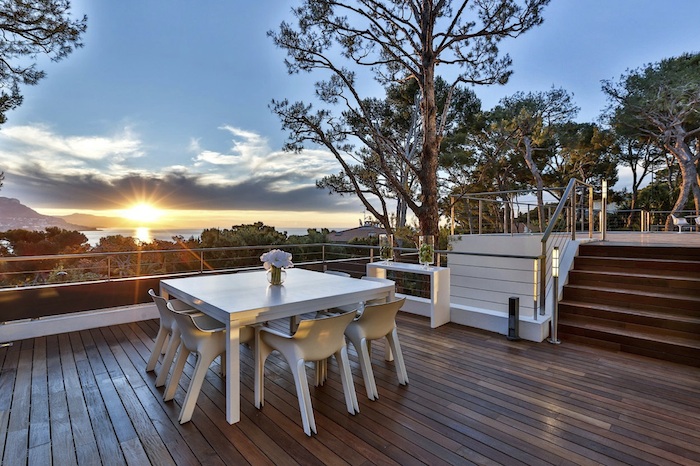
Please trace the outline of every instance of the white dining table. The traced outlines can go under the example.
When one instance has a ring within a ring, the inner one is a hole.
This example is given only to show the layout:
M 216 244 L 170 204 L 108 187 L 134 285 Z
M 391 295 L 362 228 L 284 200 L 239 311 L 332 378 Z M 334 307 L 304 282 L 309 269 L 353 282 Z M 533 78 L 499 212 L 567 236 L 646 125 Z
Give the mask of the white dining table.
M 201 275 L 183 278 L 161 280 L 161 296 L 179 298 L 194 308 L 224 323 L 227 329 L 226 356 L 226 419 L 231 424 L 240 421 L 240 362 L 239 329 L 243 326 L 289 317 L 334 307 L 349 305 L 374 299 L 387 299 L 394 290 L 394 285 L 345 277 L 297 268 L 286 269 L 287 275 L 283 285 L 269 285 L 264 271 L 244 272 L 214 275 Z

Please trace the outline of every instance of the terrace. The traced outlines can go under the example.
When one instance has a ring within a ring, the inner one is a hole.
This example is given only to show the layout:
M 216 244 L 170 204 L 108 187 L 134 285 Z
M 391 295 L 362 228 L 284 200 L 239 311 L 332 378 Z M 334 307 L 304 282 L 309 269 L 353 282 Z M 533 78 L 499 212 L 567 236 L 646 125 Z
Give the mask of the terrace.
M 191 423 L 181 425 L 176 421 L 187 380 L 183 380 L 174 401 L 164 404 L 161 390 L 154 388 L 154 375 L 144 370 L 159 325 L 154 319 L 18 341 L 13 346 L 0 349 L 0 431 L 2 464 L 285 464 L 700 464 L 700 368 L 692 367 L 565 342 L 561 345 L 506 340 L 503 336 L 451 323 L 432 330 L 424 317 L 402 314 L 398 321 L 410 382 L 405 388 L 397 385 L 392 364 L 384 361 L 379 343 L 373 359 L 380 399 L 371 403 L 366 397 L 355 352 L 349 351 L 361 412 L 353 417 L 346 412 L 335 363 L 329 364 L 329 383 L 311 391 L 319 432 L 309 439 L 301 428 L 294 384 L 285 363 L 274 354 L 268 364 L 267 403 L 260 412 L 253 406 L 253 359 L 249 350 L 242 350 L 242 421 L 232 426 L 225 422 L 224 380 L 211 367 Z
M 392 362 L 383 361 L 383 342 L 377 342 L 372 359 L 380 397 L 376 402 L 367 400 L 355 349 L 349 348 L 351 366 L 361 412 L 354 416 L 347 414 L 335 362 L 330 363 L 328 383 L 311 391 L 319 434 L 309 438 L 302 431 L 293 379 L 283 360 L 274 353 L 267 365 L 266 406 L 258 411 L 253 405 L 253 354 L 241 348 L 242 421 L 230 426 L 225 419 L 225 381 L 218 373 L 218 361 L 210 368 L 191 423 L 180 425 L 177 418 L 194 362 L 191 358 L 173 402 L 162 402 L 163 390 L 154 387 L 155 375 L 144 371 L 158 328 L 154 306 L 147 303 L 146 289 L 158 286 L 157 264 L 168 263 L 179 253 L 190 269 L 179 270 L 179 275 L 229 272 L 246 269 L 235 264 L 260 255 L 249 248 L 225 248 L 208 251 L 132 252 L 86 257 L 3 258 L 4 262 L 61 260 L 64 282 L 0 291 L 5 323 L 0 326 L 0 340 L 12 343 L 0 348 L 0 453 L 2 464 L 369 464 L 700 464 L 700 368 L 583 344 L 567 338 L 559 345 L 524 340 L 508 341 L 501 332 L 493 332 L 451 322 L 433 329 L 426 315 L 400 313 L 397 323 L 411 384 L 398 386 Z M 507 261 L 529 278 L 524 287 L 539 290 L 532 319 L 549 326 L 552 283 L 550 249 L 564 246 L 572 235 L 600 239 L 574 227 L 553 236 L 543 255 L 495 254 L 485 262 Z M 316 270 L 335 269 L 363 275 L 366 263 L 374 260 L 374 248 L 322 244 L 297 246 L 298 266 Z M 607 244 L 654 244 L 700 246 L 700 233 L 638 232 L 607 232 Z M 416 278 L 398 277 L 399 293 L 420 295 L 425 286 Z M 85 267 L 86 262 L 94 266 L 92 282 L 70 282 L 72 268 Z M 441 264 L 449 264 L 471 254 L 441 250 Z M 534 260 L 547 266 L 543 281 L 529 268 Z M 402 261 L 415 260 L 415 251 L 398 249 Z M 464 309 L 451 305 L 453 318 Z M 518 234 L 499 235 L 510 241 Z

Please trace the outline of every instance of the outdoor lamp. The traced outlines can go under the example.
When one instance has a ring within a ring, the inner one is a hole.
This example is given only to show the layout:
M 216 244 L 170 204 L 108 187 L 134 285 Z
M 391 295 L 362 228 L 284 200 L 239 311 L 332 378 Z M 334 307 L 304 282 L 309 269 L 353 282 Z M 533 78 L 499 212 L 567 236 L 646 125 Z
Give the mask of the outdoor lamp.
M 538 285 L 538 263 L 539 259 L 534 259 L 533 264 L 533 298 L 534 312 L 535 320 L 537 317 L 537 307 Z
M 607 180 L 602 180 L 602 184 L 601 217 L 601 225 L 602 239 L 604 242 L 606 238 L 607 222 L 607 199 L 608 189 Z
M 602 183 L 602 198 L 603 200 L 607 200 L 607 190 L 608 192 L 607 180 L 603 180 Z
M 552 259 L 553 295 L 553 308 L 552 317 L 550 323 L 550 337 L 548 341 L 553 344 L 559 344 L 561 343 L 558 337 L 558 298 L 559 258 L 559 248 L 554 246 L 552 253 Z

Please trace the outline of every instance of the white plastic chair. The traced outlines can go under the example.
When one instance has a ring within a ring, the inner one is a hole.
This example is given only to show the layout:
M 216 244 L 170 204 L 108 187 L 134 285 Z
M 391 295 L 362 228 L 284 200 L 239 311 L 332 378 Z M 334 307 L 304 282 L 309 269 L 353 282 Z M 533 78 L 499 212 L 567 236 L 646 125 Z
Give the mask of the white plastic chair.
M 673 215 L 670 216 L 672 217 L 674 224 L 674 226 L 678 227 L 679 231 L 677 232 L 681 233 L 683 228 L 686 227 L 691 231 L 692 227 L 686 219 L 682 217 L 677 217 Z
M 696 232 L 700 232 L 700 216 L 699 216 L 695 218 L 695 220 L 696 228 L 695 226 Z
M 334 355 L 338 364 L 348 412 L 353 415 L 359 412 L 359 407 L 350 370 L 344 333 L 345 328 L 355 316 L 354 312 L 321 318 L 302 320 L 295 334 L 290 336 L 266 327 L 256 327 L 256 342 L 255 405 L 260 409 L 264 404 L 264 369 L 265 361 L 272 351 L 276 350 L 281 353 L 289 365 L 294 378 L 304 431 L 308 435 L 317 432 L 306 372 L 305 362 L 310 361 L 320 361 Z
M 196 353 L 197 360 L 178 419 L 181 425 L 190 421 L 200 390 L 209 367 L 216 357 L 221 355 L 221 365 L 223 373 L 225 365 L 226 335 L 224 324 L 206 315 L 193 316 L 176 312 L 172 304 L 168 302 L 167 306 L 176 322 L 180 332 L 180 342 L 177 359 L 167 386 L 164 396 L 165 402 L 173 399 L 186 362 L 190 353 Z M 240 343 L 252 342 L 255 333 L 251 327 L 241 327 L 240 332 Z
M 387 299 L 381 298 L 358 303 L 357 304 L 342 306 L 326 311 L 326 315 L 341 312 L 356 311 L 360 315 L 366 305 L 383 303 L 387 301 Z M 327 366 L 326 361 L 319 361 L 316 365 L 316 386 L 323 385 L 327 377 Z M 378 277 L 362 276 L 360 279 L 378 282 L 384 284 L 388 284 L 395 287 L 395 282 L 392 280 Z M 388 362 L 394 360 L 391 348 L 387 347 L 385 354 L 385 358 Z M 395 291 L 393 290 L 389 293 L 388 301 L 394 301 L 395 296 Z
M 393 301 L 395 297 L 395 281 L 385 278 L 366 276 L 362 276 L 361 279 L 366 280 L 373 281 L 394 286 L 394 290 L 391 291 L 388 300 Z M 371 304 L 385 302 L 381 298 L 376 300 L 371 300 L 364 304 Z
M 149 289 L 148 293 L 152 298 L 156 305 L 160 316 L 160 323 L 153 350 L 146 367 L 146 371 L 154 371 L 157 362 L 161 354 L 165 354 L 160 370 L 157 372 L 156 387 L 164 385 L 166 378 L 171 366 L 174 355 L 174 351 L 170 353 L 166 350 L 175 339 L 176 343 L 174 349 L 179 345 L 179 330 L 170 310 L 167 307 L 167 300 L 155 293 L 153 289 Z M 176 312 L 181 312 L 196 315 L 202 315 L 202 314 L 181 301 L 173 298 L 171 302 Z
M 408 378 L 400 345 L 397 332 L 395 318 L 398 311 L 405 302 L 405 298 L 387 303 L 366 305 L 361 315 L 347 326 L 345 334 L 355 347 L 360 362 L 367 395 L 370 400 L 375 400 L 379 397 L 371 365 L 371 351 L 370 342 L 377 339 L 386 338 L 394 356 L 398 380 L 401 385 L 408 385 Z
M 379 299 L 375 299 L 350 305 L 340 306 L 334 308 L 326 312 L 334 313 L 341 312 L 348 312 L 353 310 L 357 310 L 360 314 L 365 305 L 370 304 L 382 303 L 388 301 L 382 297 Z M 376 277 L 362 276 L 361 279 L 364 280 L 379 282 L 379 283 L 391 285 L 395 287 L 395 282 L 389 279 Z M 388 299 L 390 301 L 394 301 L 395 291 L 392 290 L 389 295 Z

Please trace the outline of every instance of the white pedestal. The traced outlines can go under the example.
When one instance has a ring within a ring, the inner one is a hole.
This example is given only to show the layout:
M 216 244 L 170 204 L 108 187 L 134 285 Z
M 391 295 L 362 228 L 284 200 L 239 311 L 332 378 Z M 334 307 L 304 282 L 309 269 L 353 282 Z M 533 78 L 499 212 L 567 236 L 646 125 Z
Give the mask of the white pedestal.
M 405 263 L 383 262 L 375 262 L 366 264 L 366 270 L 367 276 L 373 277 L 386 278 L 386 271 L 388 270 L 425 275 L 429 276 L 430 280 L 430 310 L 431 328 L 435 328 L 446 323 L 450 322 L 450 269 L 445 267 L 432 267 L 425 268 L 421 265 Z

